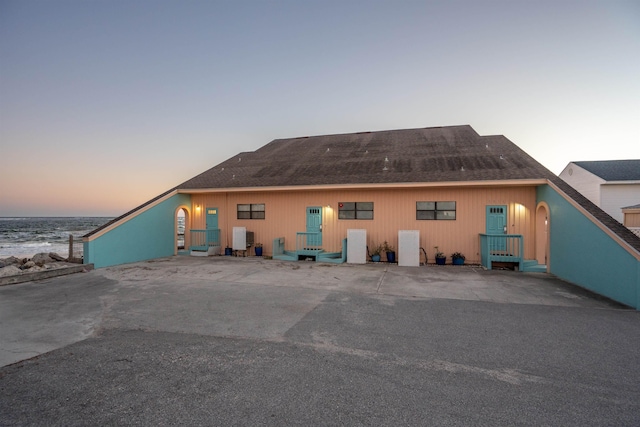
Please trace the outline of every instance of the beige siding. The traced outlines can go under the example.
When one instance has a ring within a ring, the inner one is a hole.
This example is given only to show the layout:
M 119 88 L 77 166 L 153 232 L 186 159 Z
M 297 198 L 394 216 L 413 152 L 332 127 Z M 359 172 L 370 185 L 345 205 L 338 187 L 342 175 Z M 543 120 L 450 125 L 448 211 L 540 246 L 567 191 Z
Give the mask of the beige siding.
M 630 210 L 625 212 L 624 217 L 624 225 L 628 227 L 640 227 L 640 211 L 636 210 L 630 211 L 632 210 Z
M 265 255 L 271 255 L 273 238 L 284 237 L 287 250 L 294 250 L 296 232 L 306 231 L 306 206 L 323 206 L 323 248 L 328 251 L 340 251 L 342 239 L 346 237 L 347 229 L 367 229 L 368 243 L 370 247 L 386 240 L 397 249 L 398 230 L 420 230 L 420 244 L 433 261 L 434 245 L 449 256 L 453 251 L 460 251 L 466 255 L 468 262 L 479 262 L 479 233 L 485 232 L 485 214 L 487 205 L 508 205 L 508 233 L 525 235 L 525 258 L 535 258 L 534 230 L 535 226 L 534 214 L 536 201 L 535 187 L 511 187 L 497 188 L 444 188 L 361 190 L 326 190 L 314 192 L 283 191 L 279 192 L 251 192 L 220 194 L 193 194 L 193 228 L 205 228 L 204 208 L 218 207 L 219 211 L 219 225 L 222 231 L 223 246 L 230 242 L 232 226 L 244 226 L 255 233 L 256 242 L 263 242 Z M 456 201 L 456 221 L 438 220 L 434 221 L 416 220 L 416 201 Z M 374 202 L 374 220 L 338 220 L 338 202 Z M 265 203 L 266 220 L 236 220 L 236 205 L 245 203 Z

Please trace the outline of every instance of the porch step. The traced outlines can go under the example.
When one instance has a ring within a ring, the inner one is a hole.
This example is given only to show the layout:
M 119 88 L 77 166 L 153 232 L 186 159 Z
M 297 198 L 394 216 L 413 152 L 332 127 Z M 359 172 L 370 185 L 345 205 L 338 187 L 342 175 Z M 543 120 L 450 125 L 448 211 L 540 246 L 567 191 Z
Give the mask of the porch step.
M 538 264 L 537 260 L 524 260 L 522 266 L 522 271 L 525 272 L 546 272 L 548 268 L 544 265 Z
M 297 251 L 287 251 L 283 254 L 273 256 L 273 259 L 287 261 L 298 261 L 305 258 L 310 257 L 314 258 L 316 262 L 337 263 L 342 263 L 346 261 L 343 258 L 343 254 L 339 252 L 330 253 L 321 251 L 316 251 L 312 252 L 308 250 Z
M 215 255 L 220 255 L 221 247 L 222 246 L 209 246 L 205 247 L 191 247 L 189 254 L 192 256 L 203 256 L 203 257 Z
M 279 255 L 275 255 L 271 258 L 278 260 L 287 261 L 295 261 L 299 260 L 295 252 L 289 251 L 284 251 L 284 253 Z
M 343 255 L 342 252 L 335 252 L 331 253 L 325 252 L 327 253 L 322 253 L 317 257 L 317 261 L 319 262 L 336 263 L 342 263 L 346 262 L 346 259 L 343 259 Z

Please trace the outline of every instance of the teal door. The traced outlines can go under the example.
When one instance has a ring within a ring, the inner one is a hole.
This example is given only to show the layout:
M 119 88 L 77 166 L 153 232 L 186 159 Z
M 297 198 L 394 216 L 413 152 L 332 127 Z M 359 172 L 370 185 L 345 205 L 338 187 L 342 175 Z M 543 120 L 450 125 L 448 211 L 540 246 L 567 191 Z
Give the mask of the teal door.
M 322 245 L 322 207 L 307 207 L 306 212 L 306 233 L 317 233 L 315 234 L 307 235 L 307 245 L 310 247 L 316 247 L 320 248 Z
M 207 231 L 206 234 L 206 238 L 208 246 L 216 246 L 220 245 L 220 239 L 218 227 L 218 208 L 206 208 L 206 227 Z
M 486 234 L 500 235 L 507 234 L 507 206 L 486 206 Z M 505 251 L 506 247 L 506 239 L 492 239 L 491 251 Z
M 213 229 L 217 229 L 218 227 L 218 212 L 217 208 L 207 208 L 206 213 L 207 211 L 206 220 L 206 227 L 208 230 Z

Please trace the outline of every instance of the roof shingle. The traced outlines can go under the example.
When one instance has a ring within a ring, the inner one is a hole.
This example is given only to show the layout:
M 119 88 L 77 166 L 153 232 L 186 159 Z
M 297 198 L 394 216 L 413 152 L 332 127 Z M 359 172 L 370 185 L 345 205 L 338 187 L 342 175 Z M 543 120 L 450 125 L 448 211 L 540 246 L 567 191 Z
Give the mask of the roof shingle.
M 618 160 L 596 161 L 582 161 L 572 162 L 576 165 L 607 181 L 640 181 L 640 159 L 632 159 L 630 160 Z
M 426 128 L 318 136 L 275 140 L 253 152 L 241 153 L 178 186 L 179 189 L 226 188 L 251 187 L 342 184 L 432 182 L 529 179 L 548 178 L 550 172 L 503 136 L 480 136 L 469 126 L 454 126 L 450 127 Z

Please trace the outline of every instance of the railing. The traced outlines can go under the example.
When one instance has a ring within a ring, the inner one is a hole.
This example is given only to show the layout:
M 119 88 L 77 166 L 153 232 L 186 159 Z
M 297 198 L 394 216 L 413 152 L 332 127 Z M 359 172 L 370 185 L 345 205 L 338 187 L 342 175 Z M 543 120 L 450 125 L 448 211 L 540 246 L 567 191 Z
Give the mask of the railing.
M 190 249 L 198 251 L 208 251 L 209 248 L 215 246 L 220 246 L 220 229 L 207 229 L 203 230 L 195 229 L 190 230 L 191 242 Z
M 522 270 L 522 266 L 524 255 L 523 236 L 514 234 L 480 234 L 481 264 L 490 270 L 493 262 L 505 262 L 518 263 L 519 270 Z
M 309 252 L 313 252 L 321 250 L 321 232 L 296 232 L 296 252 L 300 253 L 305 251 Z

